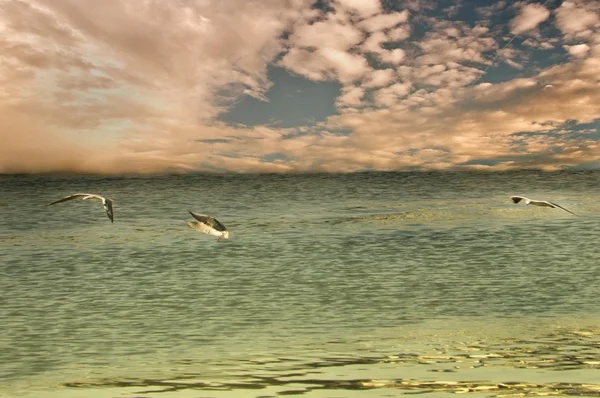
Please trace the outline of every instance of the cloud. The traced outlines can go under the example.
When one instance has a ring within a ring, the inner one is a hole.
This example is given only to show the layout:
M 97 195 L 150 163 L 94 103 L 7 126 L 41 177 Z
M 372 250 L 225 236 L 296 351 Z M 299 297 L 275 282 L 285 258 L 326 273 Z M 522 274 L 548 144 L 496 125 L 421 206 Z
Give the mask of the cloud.
M 417 45 L 422 49 L 423 54 L 417 58 L 417 63 L 421 65 L 442 64 L 442 63 L 463 61 L 470 62 L 476 62 L 484 64 L 488 63 L 481 53 L 497 48 L 496 42 L 490 35 L 489 30 L 485 27 L 478 25 L 472 28 L 462 23 L 454 23 L 446 21 L 435 21 L 433 30 L 427 33 L 424 38 Z
M 405 54 L 404 50 L 398 48 L 389 51 L 385 51 L 380 53 L 379 56 L 382 62 L 394 65 L 397 65 L 401 63 L 405 58 Z
M 507 2 L 503 0 L 501 0 L 493 3 L 492 5 L 488 6 L 480 7 L 476 7 L 476 11 L 478 14 L 484 18 L 490 18 L 496 14 L 500 12 L 507 6 Z
M 315 22 L 307 20 L 297 25 L 288 40 L 289 50 L 280 61 L 280 65 L 298 74 L 313 80 L 338 80 L 344 83 L 350 83 L 362 77 L 369 69 L 366 59 L 361 55 L 348 51 L 363 40 L 363 34 L 359 29 L 348 22 L 337 18 L 335 13 L 321 21 Z
M 397 83 L 387 87 L 379 89 L 374 95 L 375 102 L 380 105 L 390 106 L 395 104 L 399 99 L 409 93 L 412 86 L 412 84 L 408 82 L 403 83 Z
M 3 88 L 0 98 L 0 114 L 12 116 L 0 119 L 4 156 L 0 156 L 0 170 L 33 171 L 71 170 L 103 172 L 130 171 L 153 171 L 171 167 L 191 168 L 195 162 L 189 157 L 180 162 L 165 150 L 145 151 L 144 148 L 177 141 L 175 134 L 193 127 L 197 130 L 211 130 L 197 124 L 200 120 L 207 124 L 243 93 L 262 98 L 270 85 L 266 75 L 268 63 L 282 50 L 281 34 L 295 22 L 314 16 L 310 1 L 295 0 L 285 1 L 236 1 L 212 4 L 192 1 L 170 2 L 133 2 L 118 0 L 84 3 L 74 0 L 0 1 L 0 82 Z
M 294 48 L 289 51 L 279 64 L 294 72 L 310 79 L 319 81 L 324 80 L 338 80 L 344 83 L 350 83 L 364 76 L 369 69 L 367 62 L 364 57 L 333 48 L 323 48 L 316 51 L 312 51 Z
M 577 57 L 582 57 L 586 55 L 590 50 L 590 48 L 587 44 L 583 43 L 581 44 L 571 46 L 567 45 L 562 46 L 567 50 L 570 55 Z
M 345 9 L 351 11 L 357 12 L 360 17 L 367 18 L 377 13 L 381 12 L 381 4 L 379 0 L 345 0 L 341 1 L 336 1 L 336 9 Z
M 540 4 L 533 3 L 531 4 L 527 4 L 521 7 L 519 14 L 510 22 L 511 33 L 517 35 L 535 29 L 541 23 L 548 19 L 550 15 L 550 11 Z
M 405 1 L 394 12 L 375 0 L 330 1 L 325 8 L 311 0 L 229 0 L 225 2 L 134 0 L 109 0 L 83 3 L 76 0 L 0 0 L 0 173 L 65 171 L 92 172 L 144 172 L 202 170 L 208 171 L 269 172 L 421 169 L 542 167 L 549 170 L 596 160 L 600 154 L 599 146 L 594 136 L 570 127 L 600 120 L 598 73 L 600 69 L 599 13 L 596 1 L 566 1 L 551 13 L 539 3 L 519 3 L 517 16 L 501 25 L 491 22 L 514 9 L 503 2 L 476 10 L 485 20 L 459 21 L 444 14 L 434 1 Z M 331 81 L 340 94 L 334 99 L 337 112 L 323 122 L 288 128 L 278 127 L 278 114 L 270 125 L 227 125 L 219 117 L 244 96 L 268 102 L 270 95 L 269 67 L 274 64 L 314 82 Z M 507 31 L 528 36 L 502 47 L 510 38 Z M 543 60 L 528 53 L 531 48 L 547 50 Z M 541 24 L 552 16 L 560 32 Z
M 383 12 L 379 4 L 371 1 L 361 2 L 355 0 L 350 2 L 333 2 L 334 11 L 326 14 L 318 21 L 308 19 L 296 25 L 287 42 L 289 49 L 280 61 L 280 65 L 298 74 L 313 80 L 337 80 L 344 84 L 350 84 L 364 77 L 371 71 L 367 59 L 367 54 L 374 53 L 381 62 L 393 65 L 399 65 L 405 57 L 405 51 L 400 48 L 388 49 L 383 46 L 387 43 L 402 40 L 410 35 L 410 27 L 404 26 L 409 18 L 408 10 L 397 12 Z M 354 12 L 358 13 L 359 21 L 353 18 Z
M 405 10 L 401 12 L 379 14 L 371 17 L 365 20 L 360 22 L 358 26 L 362 28 L 371 33 L 389 29 L 393 28 L 400 24 L 407 22 L 409 15 L 409 11 Z
M 364 89 L 360 87 L 352 86 L 347 86 L 342 90 L 342 94 L 337 100 L 339 105 L 344 106 L 360 106 L 362 103 L 362 99 L 365 93 Z
M 514 68 L 519 69 L 523 69 L 524 67 L 522 62 L 516 62 L 517 59 L 525 61 L 527 58 L 522 51 L 518 51 L 512 47 L 506 47 L 497 51 L 497 55 L 506 63 Z
M 521 43 L 523 44 L 521 45 L 528 47 L 535 48 L 543 50 L 549 50 L 555 48 L 553 42 L 555 42 L 558 40 L 549 40 L 543 41 L 537 40 L 531 37 L 529 37 Z
M 518 79 L 499 84 L 485 83 L 453 92 L 442 88 L 432 92 L 415 91 L 403 97 L 384 97 L 382 102 L 389 107 L 378 110 L 366 110 L 359 114 L 347 114 L 331 117 L 329 121 L 331 127 L 352 129 L 353 133 L 346 138 L 345 145 L 351 146 L 361 142 L 365 148 L 359 160 L 365 162 L 366 153 L 371 153 L 374 158 L 376 151 L 383 151 L 387 156 L 380 155 L 378 163 L 384 170 L 411 164 L 415 154 L 427 149 L 443 149 L 443 153 L 431 165 L 424 157 L 413 163 L 426 168 L 454 168 L 463 163 L 487 159 L 512 159 L 499 161 L 488 169 L 500 169 L 532 167 L 550 170 L 576 165 L 583 161 L 591 161 L 600 154 L 600 148 L 595 140 L 579 135 L 566 136 L 564 132 L 557 132 L 557 127 L 572 119 L 581 123 L 591 123 L 600 117 L 597 104 L 600 99 L 600 87 L 597 83 L 597 75 L 600 59 L 590 58 L 549 68 L 531 78 Z M 393 153 L 404 153 L 397 159 Z
M 329 18 L 323 21 L 313 23 L 307 22 L 297 27 L 289 39 L 290 45 L 296 47 L 307 47 L 318 48 L 325 47 L 340 50 L 347 50 L 362 41 L 362 34 L 360 30 L 350 24 L 343 23 L 333 18 Z
M 600 17 L 599 13 L 600 5 L 599 1 L 593 0 L 588 2 L 582 1 L 564 1 L 559 8 L 555 11 L 556 15 L 556 20 L 557 26 L 563 34 L 569 37 L 590 37 L 600 24 Z
M 363 84 L 364 87 L 369 88 L 379 87 L 389 85 L 395 78 L 395 71 L 392 69 L 379 69 L 371 72 L 366 80 Z

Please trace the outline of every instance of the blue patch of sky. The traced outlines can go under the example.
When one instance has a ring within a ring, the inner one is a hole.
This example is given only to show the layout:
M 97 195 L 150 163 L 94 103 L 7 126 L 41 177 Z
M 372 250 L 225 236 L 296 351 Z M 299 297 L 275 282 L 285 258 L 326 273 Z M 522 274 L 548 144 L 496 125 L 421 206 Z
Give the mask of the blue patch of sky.
M 443 152 L 448 153 L 451 151 L 444 147 L 432 146 L 433 147 L 415 148 L 410 148 L 404 151 L 396 152 L 394 153 L 397 155 L 406 155 L 413 156 L 424 150 L 434 150 Z
M 546 131 L 536 131 L 530 132 L 524 131 L 515 133 L 510 136 L 515 137 L 526 137 L 537 136 L 560 137 L 567 139 L 585 138 L 600 139 L 600 119 L 597 119 L 590 123 L 578 123 L 577 120 L 569 120 L 553 129 Z
M 596 170 L 600 168 L 600 160 L 596 161 L 595 161 L 583 163 L 569 168 L 569 169 L 576 170 Z
M 317 126 L 317 127 L 307 129 L 305 128 L 299 128 L 292 132 L 282 135 L 281 139 L 284 140 L 289 139 L 293 139 L 309 135 L 314 136 L 321 136 L 325 133 L 337 136 L 347 136 L 351 134 L 353 130 L 349 128 L 336 128 L 332 126 L 328 126 L 327 129 L 322 128 Z
M 334 9 L 332 5 L 330 0 L 318 0 L 313 4 L 312 8 L 315 9 L 320 10 L 324 12 L 329 12 L 334 11 Z
M 514 36 L 510 33 L 509 21 L 518 14 L 519 9 L 509 3 L 489 16 L 484 16 L 477 10 L 483 7 L 493 6 L 497 4 L 497 0 L 466 1 L 451 14 L 441 14 L 437 16 L 443 20 L 460 21 L 470 26 L 474 26 L 487 18 L 491 32 L 498 42 L 499 48 L 487 52 L 487 58 L 491 60 L 495 58 L 493 65 L 485 68 L 485 73 L 475 82 L 480 83 L 487 82 L 496 84 L 517 78 L 531 76 L 538 71 L 558 62 L 567 61 L 566 50 L 559 46 L 549 50 L 537 49 L 521 45 L 530 36 L 526 34 L 517 35 L 509 45 L 508 41 Z M 512 60 L 522 64 L 525 68 L 519 69 L 505 63 L 501 57 L 496 58 L 498 51 L 508 46 L 522 51 L 522 57 Z M 538 28 L 544 38 L 560 37 L 560 33 L 551 21 L 550 19 L 540 24 Z M 443 1 L 436 10 L 442 9 L 456 4 L 456 1 Z M 418 38 L 419 28 L 423 35 L 429 30 L 426 26 L 415 26 L 415 33 Z M 546 7 L 552 10 L 560 5 L 539 1 L 536 3 L 544 3 Z M 481 68 L 480 64 L 472 63 L 472 66 Z
M 494 166 L 501 163 L 505 162 L 508 160 L 512 160 L 510 159 L 474 159 L 464 162 L 458 164 L 458 166 L 468 166 L 477 165 Z
M 522 70 L 509 66 L 502 62 L 496 67 L 492 67 L 488 68 L 482 76 L 477 80 L 471 83 L 477 85 L 483 83 L 489 83 L 496 84 L 505 82 L 510 81 L 516 78 L 525 77 Z
M 200 162 L 195 164 L 200 170 L 213 172 L 224 173 L 232 173 L 232 171 L 228 169 L 223 167 L 219 167 L 213 164 L 208 163 L 204 162 Z
M 474 26 L 476 22 L 482 19 L 482 17 L 478 11 L 478 8 L 494 6 L 499 2 L 496 0 L 476 0 L 474 1 L 465 1 L 457 7 L 453 13 L 443 15 L 443 17 L 453 21 L 462 21 L 470 25 Z M 440 9 L 445 9 L 459 4 L 456 0 L 442 1 L 441 4 Z
M 273 84 L 266 94 L 267 102 L 248 96 L 243 97 L 226 112 L 221 115 L 219 119 L 225 123 L 252 126 L 267 124 L 273 124 L 283 128 L 288 128 L 309 125 L 323 121 L 329 116 L 336 113 L 335 100 L 340 94 L 341 85 L 337 82 L 327 81 L 315 82 L 300 76 L 293 74 L 282 68 L 275 66 L 271 66 L 268 71 L 268 78 Z
M 583 124 L 581 125 L 586 126 L 589 132 L 585 135 L 591 138 L 600 139 L 600 119 L 596 119 L 594 122 L 587 124 Z M 590 130 L 596 130 L 592 132 Z
M 353 131 L 352 129 L 346 128 L 334 128 L 336 129 L 332 129 L 328 130 L 329 133 L 333 135 L 340 136 L 346 136 L 350 135 Z
M 313 131 L 309 131 L 302 129 L 296 129 L 295 131 L 282 135 L 281 139 L 284 140 L 289 139 L 293 139 L 301 137 L 308 135 L 313 135 L 316 133 Z
M 220 152 L 219 155 L 220 156 L 227 158 L 237 159 L 245 157 L 243 155 L 233 152 Z
M 278 153 L 272 153 L 262 156 L 260 160 L 265 163 L 281 162 L 281 161 L 285 162 L 289 162 L 293 160 L 295 160 L 294 159 L 282 153 L 276 152 Z
M 508 65 L 500 56 L 496 59 L 493 66 L 487 68 L 486 74 L 479 79 L 477 83 L 487 82 L 496 84 L 512 80 L 518 78 L 525 78 L 537 75 L 540 71 L 548 68 L 554 65 L 567 62 L 569 58 L 567 52 L 560 46 L 556 46 L 552 49 L 543 49 L 530 47 L 522 44 L 527 38 L 518 37 L 511 43 L 511 47 L 521 52 L 521 56 L 511 60 L 522 65 L 521 69 Z

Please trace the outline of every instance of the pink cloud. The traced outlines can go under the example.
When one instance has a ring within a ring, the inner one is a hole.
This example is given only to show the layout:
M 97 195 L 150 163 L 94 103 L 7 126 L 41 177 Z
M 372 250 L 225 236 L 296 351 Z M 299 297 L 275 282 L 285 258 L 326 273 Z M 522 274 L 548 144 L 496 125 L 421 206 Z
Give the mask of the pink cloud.
M 368 38 L 362 45 L 363 51 L 367 52 L 378 53 L 383 50 L 383 43 L 387 42 L 388 38 L 385 33 L 381 32 L 375 32 L 370 34 Z
M 85 3 L 73 0 L 0 1 L 0 24 L 4 33 L 0 39 L 0 82 L 3 88 L 0 98 L 0 114 L 12 116 L 0 120 L 3 145 L 0 168 L 5 171 L 36 171 L 71 170 L 95 172 L 148 171 L 177 168 L 190 169 L 207 154 L 180 154 L 172 143 L 183 143 L 190 125 L 197 134 L 212 134 L 212 129 L 198 124 L 198 120 L 208 123 L 243 92 L 261 99 L 271 84 L 266 77 L 267 64 L 284 48 L 279 36 L 294 23 L 314 16 L 310 1 L 295 0 L 262 2 L 259 8 L 252 2 L 235 2 L 212 4 L 197 2 L 176 3 L 108 1 Z
M 379 57 L 383 62 L 388 63 L 393 65 L 397 65 L 401 63 L 405 58 L 405 54 L 404 50 L 398 48 L 392 50 L 386 51 L 382 51 L 379 55 Z
M 354 86 L 347 86 L 342 89 L 342 94 L 337 101 L 338 105 L 347 106 L 360 106 L 362 103 L 362 99 L 365 93 L 363 88 Z
M 343 24 L 334 19 L 330 18 L 320 22 L 303 24 L 297 27 L 289 40 L 290 45 L 300 47 L 308 47 L 319 48 L 324 47 L 341 50 L 346 50 L 362 41 L 362 34 L 360 30 L 349 24 Z
M 506 1 L 502 0 L 500 0 L 489 6 L 483 7 L 478 7 L 476 10 L 478 14 L 485 18 L 489 18 L 493 16 L 495 14 L 499 12 L 506 7 L 507 3 Z
M 358 26 L 369 32 L 375 32 L 393 28 L 399 25 L 408 21 L 409 13 L 406 9 L 405 11 L 392 13 L 379 14 L 360 22 Z
M 574 45 L 571 46 L 567 45 L 562 46 L 567 50 L 570 55 L 577 57 L 582 57 L 586 55 L 590 51 L 590 47 L 587 44 L 583 43 L 582 44 Z
M 403 97 L 409 93 L 412 86 L 412 84 L 408 82 L 403 83 L 397 83 L 387 87 L 379 89 L 374 95 L 375 100 L 377 104 L 387 106 L 393 105 L 398 102 L 399 99 Z
M 576 36 L 589 37 L 592 33 L 592 28 L 598 28 L 600 21 L 599 8 L 600 10 L 600 2 L 593 0 L 588 2 L 582 1 L 564 1 L 559 8 L 555 11 L 556 15 L 556 20 L 558 28 L 567 36 Z
M 340 1 L 335 1 L 336 9 L 344 9 L 357 12 L 360 17 L 367 18 L 381 11 L 381 5 L 380 0 L 344 0 Z
M 472 28 L 462 24 L 454 24 L 449 22 L 437 21 L 435 30 L 426 34 L 425 38 L 418 43 L 424 54 L 417 58 L 417 63 L 422 65 L 433 64 L 441 64 L 447 62 L 456 62 L 461 61 L 476 62 L 485 64 L 489 62 L 482 55 L 483 52 L 491 50 L 497 47 L 495 40 L 490 37 L 489 29 L 478 25 Z
M 531 37 L 529 37 L 521 43 L 525 46 L 527 47 L 536 48 L 544 50 L 547 50 L 555 48 L 554 44 L 555 40 L 549 40 L 543 41 L 537 40 Z
M 593 2 L 567 1 L 555 12 L 556 22 L 567 40 L 545 38 L 534 30 L 550 16 L 546 9 L 536 4 L 523 5 L 509 27 L 515 32 L 530 34 L 523 44 L 538 48 L 563 46 L 573 57 L 567 62 L 507 82 L 475 84 L 495 55 L 519 68 L 527 56 L 511 47 L 499 50 L 498 33 L 482 23 L 472 26 L 459 22 L 424 18 L 432 29 L 408 42 L 417 13 L 383 11 L 380 1 L 332 1 L 333 12 L 324 13 L 312 7 L 312 0 L 200 2 L 150 2 L 115 0 L 82 3 L 76 0 L 17 0 L 0 2 L 0 97 L 0 172 L 41 172 L 67 170 L 86 172 L 143 172 L 226 169 L 242 172 L 351 171 L 370 167 L 383 170 L 418 167 L 434 169 L 452 168 L 471 160 L 507 158 L 493 168 L 540 167 L 548 169 L 598 159 L 600 148 L 593 139 L 562 134 L 557 130 L 567 119 L 587 123 L 600 119 L 598 75 L 600 68 L 600 43 L 597 38 L 598 12 Z M 335 103 L 341 112 L 318 124 L 291 129 L 268 126 L 231 126 L 218 121 L 219 115 L 245 94 L 266 101 L 266 92 L 272 85 L 267 76 L 267 67 L 275 63 L 313 81 L 332 80 L 341 84 L 341 92 Z M 433 6 L 433 2 L 411 1 L 403 3 L 406 9 L 417 10 Z M 283 154 L 288 160 L 266 161 L 270 154 Z M 373 60 L 386 64 L 377 70 Z M 403 48 L 388 49 L 391 42 Z
M 513 34 L 520 34 L 535 29 L 541 23 L 548 19 L 551 14 L 542 4 L 533 3 L 531 4 L 527 4 L 521 7 L 518 15 L 510 22 L 511 32 Z
M 350 83 L 362 77 L 369 69 L 367 62 L 362 56 L 353 54 L 333 48 L 324 48 L 314 51 L 292 48 L 281 61 L 280 64 L 292 71 L 313 80 L 323 80 L 327 79 L 338 80 L 344 83 Z
M 368 78 L 363 84 L 364 87 L 369 88 L 379 87 L 389 85 L 395 78 L 395 71 L 392 69 L 379 69 L 373 71 L 368 74 Z
M 575 119 L 583 123 L 591 122 L 600 116 L 597 104 L 600 99 L 600 87 L 597 83 L 597 72 L 600 60 L 590 58 L 581 61 L 547 69 L 534 78 L 521 79 L 499 84 L 485 83 L 453 94 L 444 90 L 438 95 L 418 91 L 405 98 L 395 98 L 385 103 L 395 109 L 392 113 L 386 109 L 332 117 L 329 123 L 340 128 L 351 128 L 353 132 L 347 142 L 362 142 L 366 150 L 384 150 L 393 153 L 409 151 L 414 154 L 416 149 L 445 148 L 444 161 L 434 167 L 452 168 L 458 163 L 476 159 L 517 158 L 511 162 L 502 162 L 490 169 L 533 167 L 551 170 L 585 161 L 592 161 L 600 155 L 600 149 L 595 141 L 582 137 L 549 137 L 544 134 L 568 120 Z M 518 136 L 519 132 L 538 132 L 538 136 Z M 388 167 L 396 167 L 398 163 L 390 159 Z M 469 102 L 477 106 L 469 110 Z M 552 148 L 562 148 L 557 154 Z M 423 162 L 424 167 L 429 167 L 428 163 Z M 552 85 L 550 90 L 543 87 Z

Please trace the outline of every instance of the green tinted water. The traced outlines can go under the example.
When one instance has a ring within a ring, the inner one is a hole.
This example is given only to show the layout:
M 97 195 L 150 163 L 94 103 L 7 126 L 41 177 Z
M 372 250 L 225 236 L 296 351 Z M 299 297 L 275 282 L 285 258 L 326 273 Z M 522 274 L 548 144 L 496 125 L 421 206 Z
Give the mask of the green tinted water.
M 308 396 L 398 396 L 407 391 L 459 392 L 466 388 L 476 394 L 500 394 L 484 388 L 490 383 L 530 382 L 544 385 L 527 390 L 542 392 L 560 382 L 589 383 L 600 379 L 599 262 L 600 172 L 530 173 L 373 173 L 342 175 L 298 175 L 106 177 L 8 176 L 0 179 L 0 396 L 135 396 L 143 393 L 161 396 L 272 396 L 294 392 Z M 214 215 L 231 230 L 231 239 L 224 243 L 186 227 L 187 210 Z M 100 204 L 74 201 L 45 208 L 45 204 L 75 192 L 98 193 L 114 199 L 115 224 L 110 223 Z M 527 207 L 509 202 L 512 194 L 557 202 L 580 216 L 557 209 Z M 477 385 L 445 384 L 438 388 L 426 382 L 477 380 Z

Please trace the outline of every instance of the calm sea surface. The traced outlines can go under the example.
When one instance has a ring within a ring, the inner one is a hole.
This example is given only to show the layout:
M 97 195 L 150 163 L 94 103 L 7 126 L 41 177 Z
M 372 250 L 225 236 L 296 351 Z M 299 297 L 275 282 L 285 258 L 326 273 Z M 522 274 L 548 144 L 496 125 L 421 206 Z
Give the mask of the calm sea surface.
M 465 391 L 468 396 L 510 396 L 515 394 L 600 396 L 600 172 L 527 172 L 499 173 L 369 173 L 338 175 L 178 175 L 139 177 L 59 176 L 2 176 L 0 180 L 0 397 L 273 397 L 291 395 L 306 397 L 397 397 L 422 391 L 438 397 Z M 186 227 L 187 209 L 215 216 L 230 229 L 230 240 L 222 242 Z M 46 207 L 47 203 L 75 192 L 99 193 L 114 200 L 115 223 L 111 224 L 100 203 L 77 200 Z M 508 197 L 514 194 L 560 203 L 578 216 L 560 210 L 513 204 Z

